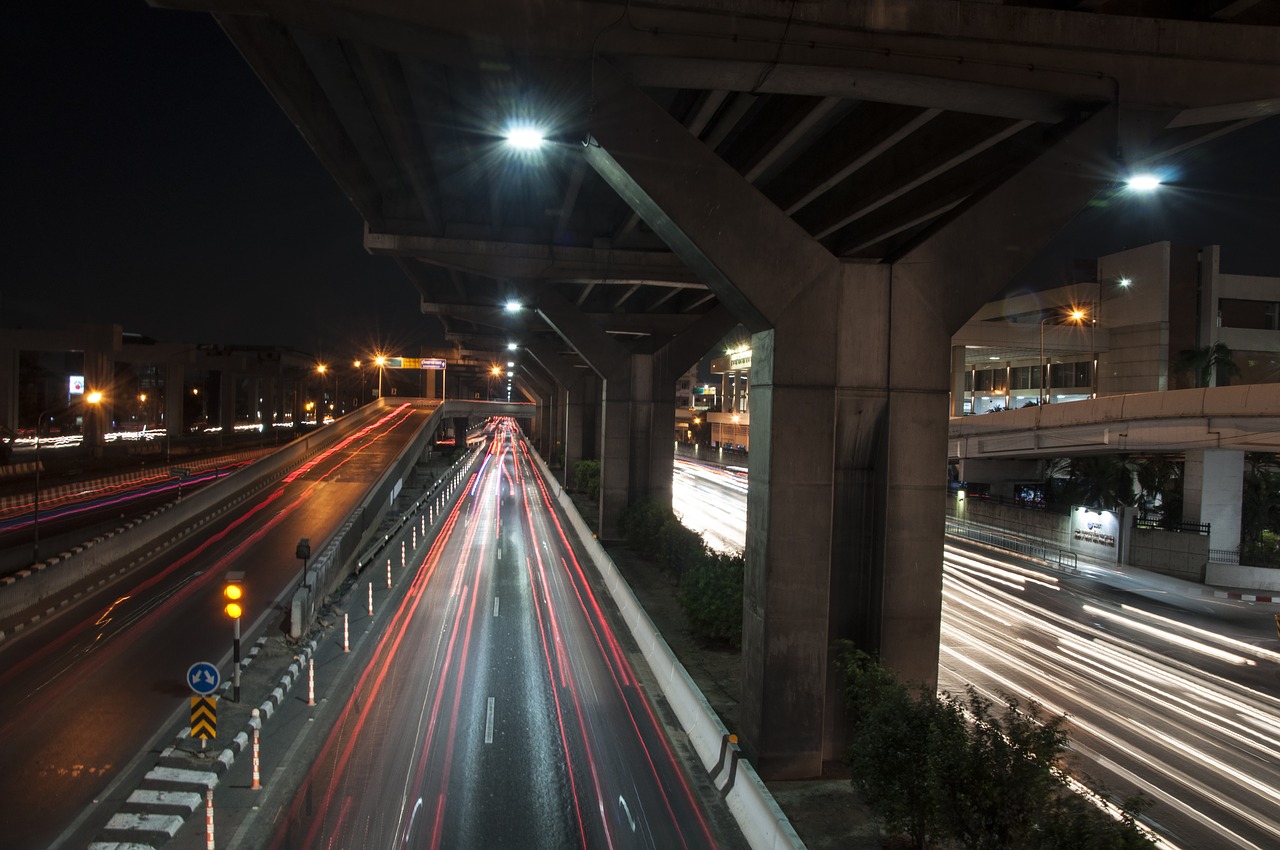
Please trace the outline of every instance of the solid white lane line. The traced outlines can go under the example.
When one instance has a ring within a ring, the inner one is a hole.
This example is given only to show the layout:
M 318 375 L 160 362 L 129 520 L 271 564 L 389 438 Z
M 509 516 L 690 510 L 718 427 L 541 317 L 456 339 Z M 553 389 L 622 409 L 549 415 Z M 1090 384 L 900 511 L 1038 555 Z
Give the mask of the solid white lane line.
M 494 709 L 495 697 L 489 697 L 487 703 L 487 714 L 485 728 L 485 743 L 490 745 L 493 741 Z
M 499 597 L 495 596 L 494 598 L 493 611 L 493 615 L 495 618 L 499 616 L 500 603 L 499 602 Z

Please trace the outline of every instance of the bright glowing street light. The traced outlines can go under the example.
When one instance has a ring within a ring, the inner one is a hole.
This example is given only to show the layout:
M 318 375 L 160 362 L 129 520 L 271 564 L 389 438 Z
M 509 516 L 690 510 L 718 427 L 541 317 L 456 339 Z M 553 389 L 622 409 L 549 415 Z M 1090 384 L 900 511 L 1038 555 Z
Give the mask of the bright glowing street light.
M 1127 186 L 1135 191 L 1146 192 L 1154 190 L 1160 186 L 1162 182 L 1160 178 L 1154 174 L 1148 173 L 1132 174 L 1127 181 Z
M 514 300 L 508 300 L 506 303 L 504 308 L 506 312 L 511 313 L 519 312 L 522 308 L 521 302 Z
M 509 342 L 507 345 L 507 350 L 511 351 L 515 351 L 518 347 L 517 343 L 513 342 Z
M 374 361 L 379 370 L 378 398 L 382 399 L 382 391 L 383 375 L 385 368 L 386 358 L 382 355 L 377 355 Z
M 529 126 L 523 126 L 510 128 L 506 135 L 507 143 L 518 150 L 534 150 L 540 147 L 544 141 L 544 136 L 539 129 Z

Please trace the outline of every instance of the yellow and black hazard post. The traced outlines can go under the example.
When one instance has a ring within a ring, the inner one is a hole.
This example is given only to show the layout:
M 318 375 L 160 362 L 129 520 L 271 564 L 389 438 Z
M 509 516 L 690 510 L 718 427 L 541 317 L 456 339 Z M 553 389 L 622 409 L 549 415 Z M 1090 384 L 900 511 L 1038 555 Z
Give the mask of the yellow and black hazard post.
M 192 738 L 199 738 L 203 741 L 209 739 L 216 739 L 216 719 L 217 697 L 211 696 L 194 696 L 190 698 L 191 710 L 190 728 Z

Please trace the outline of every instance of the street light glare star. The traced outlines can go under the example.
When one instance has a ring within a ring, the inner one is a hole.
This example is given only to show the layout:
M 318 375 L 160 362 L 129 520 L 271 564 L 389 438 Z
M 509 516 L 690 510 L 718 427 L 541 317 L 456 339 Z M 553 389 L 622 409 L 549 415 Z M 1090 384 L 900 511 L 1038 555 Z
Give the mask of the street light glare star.
M 508 300 L 505 305 L 506 312 L 513 313 L 518 312 L 523 308 L 519 301 L 513 300 Z
M 1128 179 L 1127 184 L 1129 188 L 1138 191 L 1151 191 L 1159 187 L 1162 182 L 1158 176 L 1148 173 L 1134 174 Z
M 515 127 L 509 130 L 506 136 L 507 143 L 518 150 L 535 150 L 543 144 L 544 138 L 541 131 L 533 127 L 523 126 L 525 127 Z

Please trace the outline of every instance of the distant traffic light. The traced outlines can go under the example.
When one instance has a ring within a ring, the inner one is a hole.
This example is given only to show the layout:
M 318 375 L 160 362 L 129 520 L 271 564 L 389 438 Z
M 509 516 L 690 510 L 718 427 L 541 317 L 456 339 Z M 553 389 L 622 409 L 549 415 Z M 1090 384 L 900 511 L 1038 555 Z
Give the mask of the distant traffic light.
M 243 588 L 242 581 L 238 579 L 228 579 L 223 591 L 224 597 L 227 601 L 224 609 L 226 614 L 233 619 L 239 619 L 243 613 L 243 609 L 240 601 L 243 595 Z

